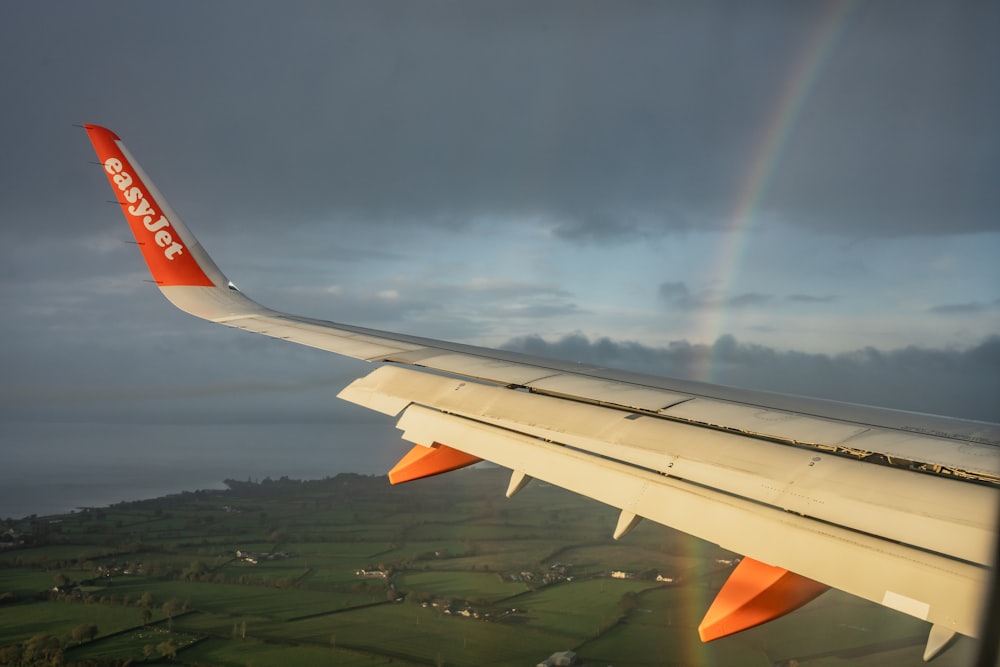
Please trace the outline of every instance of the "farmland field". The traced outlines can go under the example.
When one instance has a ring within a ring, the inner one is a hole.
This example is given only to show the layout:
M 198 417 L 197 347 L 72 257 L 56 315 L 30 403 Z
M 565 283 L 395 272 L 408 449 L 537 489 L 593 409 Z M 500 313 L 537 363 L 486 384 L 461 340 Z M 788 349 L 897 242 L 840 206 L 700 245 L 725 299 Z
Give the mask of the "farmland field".
M 167 664 L 244 666 L 317 665 L 533 665 L 557 651 L 575 650 L 584 664 L 641 667 L 657 665 L 918 665 L 928 629 L 927 624 L 833 591 L 783 619 L 707 645 L 697 640 L 697 624 L 733 565 L 734 554 L 647 521 L 617 543 L 610 538 L 617 516 L 612 509 L 537 482 L 507 501 L 505 472 L 494 468 L 475 468 L 394 488 L 381 478 L 348 474 L 317 481 L 230 482 L 229 490 L 194 492 L 56 516 L 5 520 L 0 526 L 10 538 L 0 553 L 0 664 Z M 960 644 L 936 661 L 941 667 L 967 663 L 971 644 Z

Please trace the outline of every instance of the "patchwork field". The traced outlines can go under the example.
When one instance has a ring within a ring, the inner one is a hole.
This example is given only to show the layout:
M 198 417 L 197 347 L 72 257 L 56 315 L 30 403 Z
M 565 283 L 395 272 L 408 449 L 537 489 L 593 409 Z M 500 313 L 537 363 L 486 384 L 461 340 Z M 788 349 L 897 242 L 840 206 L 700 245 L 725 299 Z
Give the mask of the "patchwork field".
M 697 640 L 697 624 L 732 567 L 734 555 L 661 526 L 643 523 L 618 543 L 610 538 L 616 519 L 614 510 L 537 482 L 505 501 L 506 474 L 494 468 L 476 468 L 393 488 L 382 478 L 352 475 L 307 482 L 286 479 L 230 483 L 230 490 L 196 492 L 56 516 L 0 521 L 6 541 L 0 551 L 0 664 L 68 664 L 87 665 L 164 664 L 275 667 L 287 665 L 534 665 L 558 650 L 575 650 L 584 665 L 646 666 L 659 665 L 919 665 L 928 626 L 923 623 L 833 591 L 786 618 L 707 645 Z M 938 665 L 966 664 L 972 647 L 960 644 L 940 658 Z

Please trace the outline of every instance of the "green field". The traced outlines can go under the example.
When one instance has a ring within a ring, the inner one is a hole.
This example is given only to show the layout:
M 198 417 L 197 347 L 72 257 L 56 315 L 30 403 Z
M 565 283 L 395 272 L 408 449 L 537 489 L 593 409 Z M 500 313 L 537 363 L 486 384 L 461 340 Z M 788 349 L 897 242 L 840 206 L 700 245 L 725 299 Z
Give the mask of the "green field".
M 786 618 L 707 645 L 698 641 L 696 625 L 732 566 L 717 561 L 733 554 L 646 521 L 618 543 L 610 539 L 616 518 L 615 511 L 544 484 L 533 484 L 509 501 L 501 497 L 507 482 L 503 471 L 483 467 L 393 488 L 382 478 L 348 475 L 312 482 L 285 480 L 232 484 L 229 491 L 196 492 L 63 515 L 1 522 L 20 543 L 0 550 L 0 664 L 161 664 L 245 666 L 324 665 L 533 665 L 556 651 L 575 649 L 585 665 L 643 666 L 664 665 L 918 665 L 928 625 L 833 591 Z M 952 666 L 970 658 L 970 646 L 958 645 L 935 664 Z M 628 570 L 632 579 L 611 578 L 611 570 Z M 671 583 L 656 582 L 657 573 L 673 578 Z

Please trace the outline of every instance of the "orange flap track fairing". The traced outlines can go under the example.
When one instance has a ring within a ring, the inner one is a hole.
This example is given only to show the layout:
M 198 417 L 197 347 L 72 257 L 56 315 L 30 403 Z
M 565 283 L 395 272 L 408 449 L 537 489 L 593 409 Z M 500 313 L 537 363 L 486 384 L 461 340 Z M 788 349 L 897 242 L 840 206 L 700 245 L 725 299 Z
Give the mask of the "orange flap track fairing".
M 414 446 L 392 469 L 388 475 L 391 484 L 397 484 L 445 473 L 478 463 L 481 459 L 445 445 L 434 443 L 430 447 L 419 445 Z
M 828 586 L 781 568 L 765 564 L 750 558 L 744 558 L 734 570 L 716 597 L 699 626 L 699 634 L 703 642 L 715 640 L 763 624 L 797 609 L 814 599 L 827 590 Z

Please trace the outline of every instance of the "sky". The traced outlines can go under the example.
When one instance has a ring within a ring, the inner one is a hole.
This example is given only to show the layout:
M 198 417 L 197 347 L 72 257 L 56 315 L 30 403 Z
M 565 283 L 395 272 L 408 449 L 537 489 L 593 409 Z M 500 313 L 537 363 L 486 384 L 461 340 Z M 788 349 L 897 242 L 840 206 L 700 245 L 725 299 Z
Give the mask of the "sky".
M 406 448 L 390 422 L 336 400 L 336 391 L 370 368 L 362 363 L 197 321 L 169 306 L 152 285 L 83 130 L 73 124 L 94 123 L 114 129 L 226 274 L 254 299 L 279 310 L 347 323 L 739 386 L 1000 422 L 1000 48 L 997 3 L 911 1 L 786 3 L 516 2 L 257 2 L 87 3 L 42 1 L 0 4 L 0 81 L 3 91 L 0 167 L 0 435 L 8 460 L 80 461 L 99 441 L 144 461 L 169 444 L 136 435 L 135 426 L 184 427 L 184 442 L 212 442 L 211 427 L 231 427 L 214 447 L 242 463 L 278 447 L 307 472 L 385 471 Z M 311 446 L 322 436 L 331 440 L 328 453 Z

